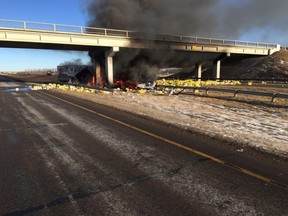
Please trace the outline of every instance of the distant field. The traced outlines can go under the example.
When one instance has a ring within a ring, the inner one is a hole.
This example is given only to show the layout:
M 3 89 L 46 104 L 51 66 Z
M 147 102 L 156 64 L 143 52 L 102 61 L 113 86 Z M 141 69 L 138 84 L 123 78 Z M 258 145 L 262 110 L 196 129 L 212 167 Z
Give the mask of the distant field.
M 2 74 L 2 76 L 8 77 L 14 80 L 21 81 L 19 82 L 36 83 L 43 83 L 56 82 L 57 80 L 57 75 L 49 76 L 45 74 L 41 75 L 37 74 L 33 75 L 29 75 L 11 74 Z

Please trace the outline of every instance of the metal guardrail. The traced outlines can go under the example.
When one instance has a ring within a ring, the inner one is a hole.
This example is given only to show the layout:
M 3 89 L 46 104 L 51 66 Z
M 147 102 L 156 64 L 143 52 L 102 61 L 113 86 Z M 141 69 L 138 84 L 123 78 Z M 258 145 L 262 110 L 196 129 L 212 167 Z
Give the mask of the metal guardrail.
M 160 41 L 177 42 L 199 44 L 221 45 L 228 46 L 250 47 L 257 48 L 269 48 L 271 49 L 276 48 L 280 48 L 280 45 L 276 44 L 268 43 L 255 42 L 245 41 L 232 40 L 213 38 L 198 37 L 186 36 L 173 35 L 163 34 L 151 34 L 139 32 L 123 30 L 112 29 L 89 27 L 79 26 L 58 24 L 24 21 L 12 20 L 0 19 L 0 29 L 10 29 L 38 31 L 45 31 L 61 33 L 87 34 L 91 35 L 112 36 L 122 37 L 135 39 L 156 40 Z
M 229 93 L 233 94 L 235 98 L 240 94 L 245 95 L 251 95 L 256 96 L 269 97 L 271 98 L 271 102 L 275 102 L 277 98 L 286 99 L 288 99 L 288 94 L 279 93 L 263 92 L 259 92 L 243 90 L 227 89 L 214 88 L 206 87 L 195 87 L 177 86 L 160 86 L 162 85 L 156 87 L 159 88 L 182 89 L 178 92 L 181 93 L 186 89 L 192 90 L 195 92 L 196 90 L 203 91 L 208 95 L 210 91 L 211 92 L 216 92 Z

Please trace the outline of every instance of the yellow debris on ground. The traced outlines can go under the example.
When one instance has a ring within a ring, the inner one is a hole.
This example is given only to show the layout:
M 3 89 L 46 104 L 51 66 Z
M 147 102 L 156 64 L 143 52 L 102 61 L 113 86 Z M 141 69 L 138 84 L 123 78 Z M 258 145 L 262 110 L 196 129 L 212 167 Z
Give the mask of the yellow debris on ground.
M 191 79 L 185 80 L 167 80 L 163 79 L 157 81 L 157 85 L 160 86 L 169 86 L 178 87 L 174 89 L 172 93 L 178 93 L 183 91 L 183 87 L 190 87 L 194 88 L 203 86 L 218 85 L 241 85 L 240 81 L 232 81 L 228 80 L 222 81 L 210 81 L 212 80 L 204 81 L 196 81 Z M 51 83 L 47 84 L 44 84 L 34 85 L 31 90 L 42 90 L 57 89 L 65 91 L 69 91 L 81 93 L 87 93 L 87 94 L 91 93 L 112 94 L 117 94 L 120 90 L 119 88 L 114 91 L 114 92 L 103 90 L 98 90 L 87 87 L 70 85 L 68 84 L 60 84 Z M 146 89 L 140 89 L 137 91 L 127 88 L 126 91 L 129 92 L 136 92 L 140 94 L 145 94 L 151 92 Z M 155 90 L 154 93 L 161 95 L 168 93 L 164 90 L 159 91 Z M 197 94 L 200 92 L 197 90 L 195 90 L 195 94 Z
M 32 90 L 38 90 L 38 86 L 33 86 Z
M 214 85 L 239 85 L 242 83 L 239 81 L 233 81 L 229 80 L 221 81 L 213 81 L 209 80 L 207 81 L 203 81 L 187 80 L 167 80 L 163 79 L 157 81 L 157 85 L 164 86 L 174 86 L 191 87 L 196 87 Z
M 165 93 L 162 91 L 158 91 L 156 92 L 160 95 L 163 95 Z
M 137 92 L 141 94 L 145 94 L 146 92 L 146 90 L 145 89 L 141 89 Z

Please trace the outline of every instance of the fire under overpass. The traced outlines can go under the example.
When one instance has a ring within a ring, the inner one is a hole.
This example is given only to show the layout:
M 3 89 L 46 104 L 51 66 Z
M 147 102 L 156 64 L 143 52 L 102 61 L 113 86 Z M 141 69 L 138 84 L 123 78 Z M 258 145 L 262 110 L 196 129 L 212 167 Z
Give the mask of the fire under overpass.
M 263 56 L 270 55 L 280 50 L 280 45 L 276 44 L 252 42 L 211 38 L 196 37 L 172 35 L 160 34 L 153 34 L 122 30 L 97 28 L 57 24 L 8 20 L 0 20 L 0 47 L 13 48 L 25 48 L 44 49 L 67 50 L 92 51 L 99 49 L 104 50 L 105 54 L 105 68 L 108 84 L 113 84 L 113 56 L 122 49 L 153 49 L 172 50 L 186 52 L 192 52 L 196 54 L 206 53 L 212 56 L 214 67 L 214 75 L 216 79 L 220 78 L 221 61 L 227 57 L 232 55 Z M 198 78 L 201 78 L 202 70 L 202 65 L 201 61 L 197 61 L 197 70 Z M 95 58 L 95 65 L 96 75 L 99 69 Z

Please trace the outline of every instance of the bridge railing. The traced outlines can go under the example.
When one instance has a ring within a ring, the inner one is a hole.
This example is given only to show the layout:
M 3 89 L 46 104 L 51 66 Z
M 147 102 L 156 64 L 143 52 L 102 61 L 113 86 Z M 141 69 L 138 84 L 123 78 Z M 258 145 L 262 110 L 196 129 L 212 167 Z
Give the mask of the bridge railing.
M 269 49 L 280 48 L 278 44 L 256 42 L 244 41 L 232 40 L 213 38 L 198 37 L 186 36 L 175 35 L 161 34 L 154 34 L 123 30 L 113 29 L 100 28 L 79 26 L 58 24 L 24 21 L 12 20 L 0 19 L 0 29 L 10 29 L 27 30 L 44 31 L 64 33 L 87 34 L 96 35 L 121 37 L 137 39 L 152 40 L 187 43 L 200 44 L 220 45 L 229 46 L 249 47 L 258 48 L 267 48 Z

